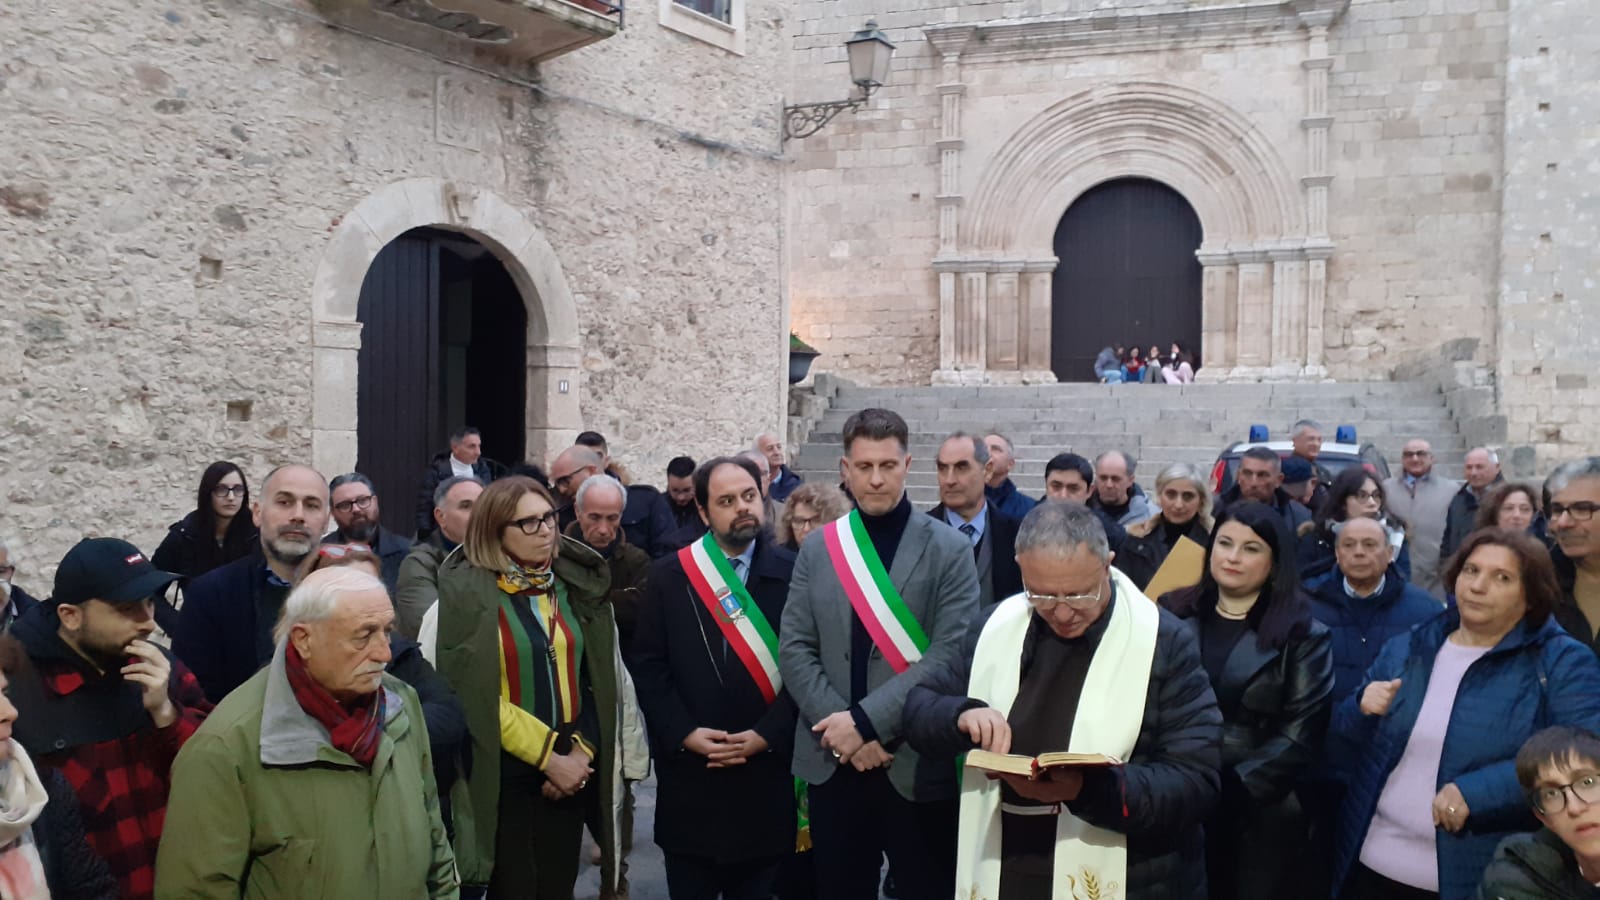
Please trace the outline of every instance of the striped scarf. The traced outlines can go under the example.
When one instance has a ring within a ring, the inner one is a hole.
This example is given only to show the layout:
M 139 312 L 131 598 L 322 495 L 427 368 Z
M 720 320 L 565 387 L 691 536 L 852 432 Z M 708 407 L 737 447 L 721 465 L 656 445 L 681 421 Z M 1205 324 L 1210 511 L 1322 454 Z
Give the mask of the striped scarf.
M 564 585 L 554 580 L 547 589 L 531 591 L 502 576 L 499 583 L 502 592 L 498 620 L 501 651 L 505 660 L 507 700 L 542 721 L 549 722 L 558 729 L 576 720 L 580 711 L 580 668 L 584 644 L 583 633 L 574 620 Z M 531 632 L 524 617 L 530 611 L 541 629 Z

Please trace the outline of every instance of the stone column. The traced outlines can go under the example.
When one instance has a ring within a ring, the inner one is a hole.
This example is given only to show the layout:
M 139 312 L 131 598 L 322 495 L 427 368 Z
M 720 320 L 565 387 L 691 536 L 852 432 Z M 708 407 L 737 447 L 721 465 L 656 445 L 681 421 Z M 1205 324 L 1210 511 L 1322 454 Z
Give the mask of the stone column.
M 1022 347 L 1021 371 L 1023 383 L 1056 383 L 1051 360 L 1053 301 L 1053 274 L 1059 260 L 1053 259 L 1029 261 L 1023 264 L 1021 309 L 1023 314 L 1019 326 L 1019 337 Z
M 1306 111 L 1301 123 L 1306 136 L 1306 174 L 1301 180 L 1305 192 L 1307 237 L 1299 279 L 1304 301 L 1296 307 L 1301 311 L 1299 331 L 1303 332 L 1303 350 L 1298 360 L 1300 378 L 1325 381 L 1327 374 L 1322 362 L 1324 343 L 1323 323 L 1326 292 L 1326 264 L 1334 249 L 1329 234 L 1329 200 L 1332 177 L 1329 166 L 1329 134 L 1333 120 L 1328 105 L 1328 84 L 1333 61 L 1328 44 L 1329 27 L 1342 11 L 1342 5 L 1321 8 L 1305 7 L 1298 14 L 1308 30 L 1307 52 L 1301 66 L 1306 74 Z
M 546 460 L 550 453 L 570 446 L 577 436 L 576 430 L 547 427 L 552 422 L 581 422 L 579 391 L 582 352 L 580 347 L 535 342 L 530 339 L 526 349 L 527 368 L 526 426 L 526 458 L 533 460 Z
M 1306 251 L 1306 363 L 1301 377 L 1311 380 L 1328 380 L 1328 373 L 1322 362 L 1325 344 L 1324 322 L 1326 291 L 1327 261 L 1332 253 L 1332 245 L 1308 247 Z
M 1230 283 L 1236 283 L 1236 272 L 1233 257 L 1229 252 L 1202 249 L 1196 254 L 1203 268 L 1202 291 L 1202 317 L 1203 321 L 1202 344 L 1199 350 L 1200 369 L 1197 373 L 1197 380 L 1218 381 L 1226 379 L 1237 360 L 1237 289 L 1230 291 Z
M 1001 262 L 994 265 L 988 278 L 986 336 L 985 381 L 991 383 L 1021 383 L 1022 335 L 1021 328 L 1024 318 L 1021 308 L 1020 275 L 1024 265 L 1020 262 Z
M 356 429 L 358 405 L 359 353 L 363 324 L 354 320 L 320 320 L 313 327 L 314 360 L 312 410 L 312 464 L 321 472 L 341 472 L 354 470 L 357 463 L 358 434 Z
M 957 369 L 965 374 L 963 382 L 971 383 L 974 374 L 980 377 L 987 366 L 988 296 L 988 274 L 983 271 L 968 271 L 961 274 L 956 321 Z
M 1272 337 L 1272 374 L 1274 378 L 1298 379 L 1304 366 L 1305 326 L 1305 294 L 1304 289 L 1305 267 L 1303 250 L 1299 248 L 1285 248 L 1269 251 L 1268 255 L 1272 264 L 1273 292 L 1271 333 Z
M 1260 250 L 1241 250 L 1231 254 L 1237 267 L 1237 316 L 1235 362 L 1232 378 L 1236 380 L 1260 380 L 1267 376 L 1271 359 L 1272 309 L 1272 283 L 1267 252 Z
M 939 187 L 936 199 L 939 218 L 939 249 L 933 263 L 939 275 L 940 345 L 940 368 L 931 376 L 934 384 L 969 383 L 974 358 L 978 369 L 982 369 L 984 333 L 980 328 L 975 335 L 963 331 L 973 322 L 973 309 L 982 305 L 986 289 L 975 289 L 963 271 L 964 266 L 958 256 L 960 213 L 963 202 L 960 162 L 964 144 L 962 126 L 962 101 L 966 91 L 960 72 L 960 56 L 972 33 L 971 29 L 935 32 L 927 36 L 941 60 L 941 82 L 937 88 L 940 99 L 940 132 L 935 144 L 939 161 Z

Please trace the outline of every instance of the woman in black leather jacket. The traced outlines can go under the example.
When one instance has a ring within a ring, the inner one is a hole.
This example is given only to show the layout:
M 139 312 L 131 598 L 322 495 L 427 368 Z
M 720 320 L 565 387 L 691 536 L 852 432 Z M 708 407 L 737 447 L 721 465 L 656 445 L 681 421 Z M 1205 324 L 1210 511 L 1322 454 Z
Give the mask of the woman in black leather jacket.
M 1160 602 L 1193 629 L 1224 720 L 1222 747 L 1222 803 L 1206 825 L 1209 897 L 1239 900 L 1300 896 L 1298 874 L 1290 870 L 1305 854 L 1307 823 L 1293 789 L 1321 749 L 1330 714 L 1333 679 L 1330 633 L 1312 618 L 1310 602 L 1298 589 L 1293 537 L 1277 511 L 1253 502 L 1231 506 L 1213 529 L 1201 584 L 1162 596 Z

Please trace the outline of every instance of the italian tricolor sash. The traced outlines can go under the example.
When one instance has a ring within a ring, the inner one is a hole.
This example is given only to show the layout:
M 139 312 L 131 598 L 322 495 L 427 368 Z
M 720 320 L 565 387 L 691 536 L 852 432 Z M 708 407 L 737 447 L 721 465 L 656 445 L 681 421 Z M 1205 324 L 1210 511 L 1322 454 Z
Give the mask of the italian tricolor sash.
M 775 700 L 783 685 L 777 662 L 778 644 L 776 633 L 735 572 L 721 548 L 716 545 L 711 534 L 678 551 L 679 560 L 696 595 L 706 607 L 727 641 L 743 664 L 769 704 Z
M 846 516 L 822 526 L 825 544 L 837 575 L 856 615 L 860 619 L 874 643 L 897 675 L 919 660 L 929 644 L 929 639 L 895 588 L 866 532 L 858 511 L 853 511 Z

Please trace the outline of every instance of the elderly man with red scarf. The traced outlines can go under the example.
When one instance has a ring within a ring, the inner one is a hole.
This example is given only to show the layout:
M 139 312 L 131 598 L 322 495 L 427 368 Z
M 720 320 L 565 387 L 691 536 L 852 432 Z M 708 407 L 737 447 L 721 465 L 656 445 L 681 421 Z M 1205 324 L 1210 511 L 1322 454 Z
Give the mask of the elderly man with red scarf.
M 386 673 L 394 611 L 382 582 L 368 572 L 342 567 L 313 572 L 289 596 L 275 632 L 276 649 L 268 666 L 227 697 L 176 758 L 165 833 L 157 860 L 156 895 L 195 897 L 457 897 L 459 886 L 454 857 L 440 818 L 430 750 L 419 701 L 410 687 Z

